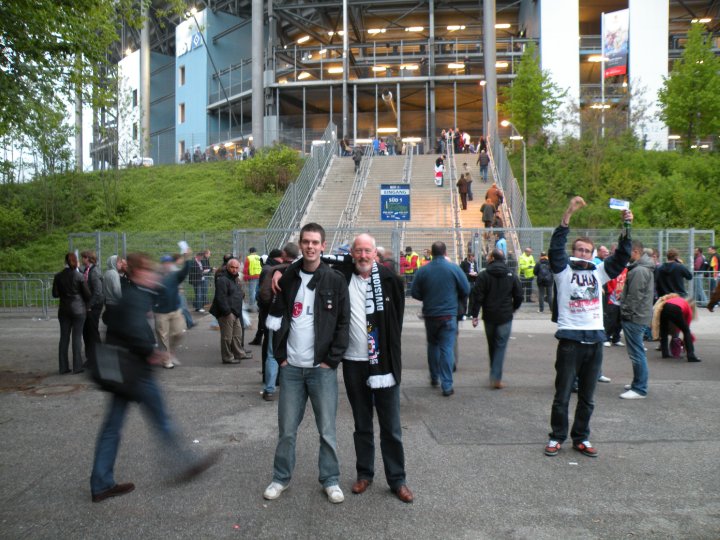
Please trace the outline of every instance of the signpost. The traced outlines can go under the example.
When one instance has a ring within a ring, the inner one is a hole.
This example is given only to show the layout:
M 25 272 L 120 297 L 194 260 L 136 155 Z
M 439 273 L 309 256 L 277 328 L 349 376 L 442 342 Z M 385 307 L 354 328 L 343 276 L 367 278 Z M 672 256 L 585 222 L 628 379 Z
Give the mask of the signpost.
M 410 221 L 410 184 L 382 184 L 380 187 L 380 217 L 381 221 Z

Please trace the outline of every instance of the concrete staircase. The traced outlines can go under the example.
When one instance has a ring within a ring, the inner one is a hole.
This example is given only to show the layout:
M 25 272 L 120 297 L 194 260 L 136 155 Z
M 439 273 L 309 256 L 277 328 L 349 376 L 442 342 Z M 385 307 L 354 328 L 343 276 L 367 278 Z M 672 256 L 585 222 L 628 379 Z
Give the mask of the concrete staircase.
M 314 194 L 307 211 L 301 222 L 302 225 L 311 222 L 318 223 L 328 230 L 335 229 L 347 204 L 355 177 L 353 160 L 349 157 L 340 157 L 334 156 L 325 178 Z

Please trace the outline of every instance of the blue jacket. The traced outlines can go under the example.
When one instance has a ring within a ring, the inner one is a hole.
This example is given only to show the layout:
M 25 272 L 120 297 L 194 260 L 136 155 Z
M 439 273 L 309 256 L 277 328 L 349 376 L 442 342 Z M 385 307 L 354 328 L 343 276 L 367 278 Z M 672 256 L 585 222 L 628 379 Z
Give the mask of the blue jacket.
M 184 281 L 187 276 L 194 261 L 188 259 L 180 270 L 170 272 L 162 278 L 161 285 L 158 289 L 156 301 L 152 308 L 154 312 L 166 314 L 171 313 L 180 309 L 179 285 Z
M 443 257 L 434 257 L 432 261 L 418 270 L 415 274 L 412 284 L 411 296 L 423 302 L 422 314 L 427 317 L 450 316 L 456 317 L 459 313 L 459 306 L 464 305 L 470 291 L 469 282 L 459 266 L 448 261 Z

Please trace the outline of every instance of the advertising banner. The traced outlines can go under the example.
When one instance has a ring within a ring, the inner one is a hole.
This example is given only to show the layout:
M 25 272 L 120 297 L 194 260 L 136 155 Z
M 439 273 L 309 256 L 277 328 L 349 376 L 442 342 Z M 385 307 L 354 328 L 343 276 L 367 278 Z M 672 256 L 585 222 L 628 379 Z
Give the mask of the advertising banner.
M 410 184 L 382 184 L 380 187 L 380 217 L 381 221 L 410 221 Z
M 602 17 L 602 53 L 605 58 L 604 71 L 604 78 L 612 77 L 627 74 L 628 55 L 629 21 L 629 9 L 608 13 L 604 13 Z

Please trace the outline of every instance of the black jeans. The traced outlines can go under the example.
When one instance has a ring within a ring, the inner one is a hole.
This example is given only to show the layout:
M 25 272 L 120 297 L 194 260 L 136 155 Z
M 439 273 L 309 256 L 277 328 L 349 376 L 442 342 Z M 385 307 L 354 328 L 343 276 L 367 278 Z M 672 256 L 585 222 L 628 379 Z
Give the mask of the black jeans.
M 73 371 L 77 373 L 83 370 L 82 366 L 83 362 L 81 353 L 82 349 L 82 342 L 83 328 L 85 320 L 85 314 L 77 315 L 59 312 L 58 317 L 60 325 L 59 360 L 59 371 L 61 374 L 69 372 L 68 348 L 72 334 Z
M 602 363 L 603 343 L 585 344 L 576 341 L 561 339 L 558 345 L 555 367 L 556 371 L 555 388 L 555 395 L 551 412 L 551 427 L 550 438 L 562 442 L 568 437 L 568 406 L 574 381 L 578 377 L 578 397 L 574 420 L 570 435 L 573 443 L 579 443 L 589 439 L 590 431 L 589 422 L 594 409 L 594 393 Z
M 552 300 L 551 296 L 553 287 L 553 285 L 542 285 L 538 284 L 538 293 L 539 311 L 544 311 L 544 301 L 547 301 L 549 307 L 552 311 Z
M 690 329 L 685 320 L 682 314 L 682 309 L 678 306 L 666 303 L 663 307 L 660 316 L 660 341 L 662 356 L 666 358 L 670 356 L 668 344 L 668 338 L 672 336 L 675 328 L 683 333 L 684 344 L 688 359 L 695 356 L 693 342 Z
M 617 344 L 620 340 L 620 332 L 622 328 L 621 323 L 621 309 L 619 305 L 608 303 L 604 305 L 604 328 L 607 335 L 607 340 Z
M 346 390 L 353 414 L 355 431 L 353 435 L 356 454 L 357 479 L 373 480 L 374 474 L 375 452 L 373 426 L 373 405 L 377 413 L 380 430 L 380 444 L 386 479 L 391 489 L 395 490 L 406 483 L 405 464 L 400 419 L 399 384 L 389 388 L 371 389 L 367 384 L 369 373 L 369 363 L 362 361 L 343 360 L 343 376 Z
M 528 303 L 532 301 L 532 290 L 533 278 L 528 278 L 522 277 L 520 278 L 524 297 L 524 302 Z
M 101 342 L 99 331 L 99 324 L 102 311 L 102 306 L 98 307 L 95 307 L 88 311 L 85 320 L 82 334 L 85 347 L 85 355 L 87 360 L 91 365 L 95 365 L 95 354 L 96 344 Z

